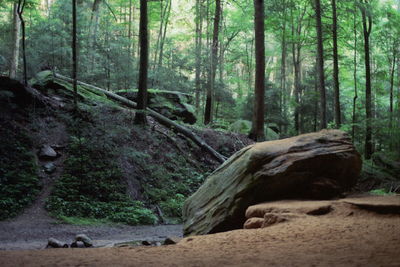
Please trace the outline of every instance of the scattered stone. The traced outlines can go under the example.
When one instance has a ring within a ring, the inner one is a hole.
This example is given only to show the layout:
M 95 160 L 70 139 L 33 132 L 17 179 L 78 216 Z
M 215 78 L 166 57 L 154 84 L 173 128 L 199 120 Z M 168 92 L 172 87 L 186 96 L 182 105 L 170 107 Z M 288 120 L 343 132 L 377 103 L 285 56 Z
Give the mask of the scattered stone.
M 245 221 L 243 229 L 252 229 L 261 228 L 264 222 L 264 218 L 252 217 L 254 218 L 250 218 Z
M 142 245 L 147 246 L 151 246 L 152 245 L 151 242 L 147 241 L 148 240 L 143 240 L 141 243 Z
M 57 158 L 58 154 L 57 153 L 51 146 L 47 145 L 43 145 L 41 149 L 40 150 L 38 155 L 40 159 L 53 159 Z
M 46 173 L 50 174 L 54 172 L 56 169 L 56 167 L 54 163 L 52 162 L 48 162 L 50 163 L 46 163 L 44 166 L 44 169 Z
M 281 140 L 257 143 L 244 148 L 236 153 L 209 176 L 197 192 L 187 199 L 183 207 L 184 227 L 184 235 L 207 234 L 242 228 L 246 220 L 245 211 L 249 206 L 267 201 L 292 198 L 311 199 L 329 199 L 339 196 L 341 192 L 347 191 L 356 184 L 361 168 L 362 162 L 359 154 L 356 150 L 347 134 L 339 130 L 323 130 L 319 132 L 307 134 Z
M 161 246 L 162 245 L 160 241 L 159 243 L 158 241 L 153 244 L 156 246 Z
M 183 239 L 180 237 L 172 236 L 174 237 L 169 237 L 165 239 L 164 244 L 165 245 L 173 245 L 178 243 Z
M 85 243 L 81 241 L 73 241 L 75 242 L 71 243 L 71 248 L 86 248 Z
M 83 234 L 78 234 L 77 236 L 76 234 L 75 241 L 79 241 L 84 242 L 82 243 L 86 246 L 84 247 L 91 247 L 93 246 L 93 242 L 92 241 L 87 235 Z
M 48 239 L 48 243 L 46 247 L 47 248 L 67 248 L 69 247 L 68 244 L 62 242 L 54 238 L 50 238 Z

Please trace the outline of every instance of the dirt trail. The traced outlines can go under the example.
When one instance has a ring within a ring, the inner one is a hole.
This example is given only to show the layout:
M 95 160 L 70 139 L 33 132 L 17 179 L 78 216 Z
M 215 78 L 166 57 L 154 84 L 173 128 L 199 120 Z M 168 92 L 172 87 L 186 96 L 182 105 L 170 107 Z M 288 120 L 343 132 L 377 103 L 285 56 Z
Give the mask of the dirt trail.
M 36 144 L 36 148 L 33 154 L 37 154 L 42 145 L 49 145 L 53 147 L 59 155 L 56 159 L 48 160 L 43 160 L 37 159 L 41 180 L 41 184 L 43 189 L 33 204 L 29 207 L 20 215 L 15 218 L 3 221 L 0 221 L 0 250 L 36 249 L 40 249 L 46 246 L 48 238 L 53 237 L 65 242 L 70 243 L 76 234 L 84 233 L 95 240 L 94 246 L 111 246 L 116 243 L 138 240 L 160 241 L 164 239 L 168 236 L 182 236 L 182 225 L 140 226 L 135 227 L 123 225 L 82 226 L 63 224 L 49 216 L 48 212 L 44 208 L 47 197 L 50 195 L 54 182 L 59 178 L 63 171 L 63 163 L 67 156 L 65 149 L 68 142 L 68 136 L 65 125 L 61 123 L 51 116 L 37 117 L 31 125 L 35 125 L 35 129 L 33 138 Z M 56 166 L 55 172 L 50 173 L 44 172 L 44 164 L 51 162 Z
M 291 220 L 264 228 L 245 230 L 238 230 L 211 235 L 187 237 L 176 245 L 157 247 L 136 247 L 81 249 L 58 249 L 19 251 L 0 251 L 1 264 L 5 266 L 181 266 L 400 266 L 400 196 L 393 197 L 370 197 L 361 199 L 353 199 L 338 201 L 332 204 L 332 212 L 321 216 L 303 215 Z M 273 205 L 275 211 L 282 209 L 286 212 L 301 212 L 301 203 L 290 201 L 281 201 Z M 383 213 L 379 213 L 380 209 L 389 206 L 393 207 Z M 367 204 L 367 210 L 356 205 L 360 204 Z

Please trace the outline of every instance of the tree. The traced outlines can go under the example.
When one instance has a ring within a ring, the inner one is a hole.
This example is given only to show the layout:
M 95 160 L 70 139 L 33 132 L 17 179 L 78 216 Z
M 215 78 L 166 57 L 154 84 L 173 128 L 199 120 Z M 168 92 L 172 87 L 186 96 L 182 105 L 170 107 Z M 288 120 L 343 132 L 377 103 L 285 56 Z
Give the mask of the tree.
M 255 50 L 256 65 L 255 82 L 255 91 L 252 127 L 249 137 L 256 141 L 261 141 L 265 140 L 264 125 L 264 107 L 265 85 L 265 44 L 264 21 L 264 0 L 254 0 L 254 16 Z
M 196 111 L 198 114 L 200 107 L 200 103 L 201 81 L 200 79 L 201 75 L 201 59 L 202 45 L 203 15 L 202 0 L 196 0 L 195 9 L 196 14 L 195 15 L 196 24 L 195 41 L 196 64 L 195 69 L 196 67 L 195 74 L 195 103 Z
M 24 0 L 18 0 L 17 9 L 17 13 L 21 24 L 22 32 L 22 45 L 23 65 L 23 82 L 25 86 L 28 84 L 27 79 L 27 71 L 26 52 L 26 44 L 25 22 L 23 18 L 23 14 L 26 3 L 26 1 Z
M 148 56 L 149 58 L 148 49 L 148 27 L 147 0 L 140 0 L 140 23 L 139 27 L 140 49 L 140 64 L 139 73 L 138 88 L 137 107 L 138 109 L 136 113 L 135 120 L 135 124 L 139 124 L 143 125 L 147 124 L 146 114 L 145 113 L 147 106 L 147 89 L 148 67 Z
M 337 15 L 336 0 L 331 0 L 332 10 L 332 27 L 333 49 L 333 79 L 334 83 L 335 111 L 335 119 L 336 127 L 340 129 L 341 123 L 341 116 L 340 99 L 339 78 L 338 54 L 337 30 Z
M 365 69 L 366 75 L 365 79 L 366 85 L 365 93 L 366 101 L 365 99 L 366 119 L 366 124 L 365 147 L 365 158 L 370 159 L 373 151 L 372 136 L 372 127 L 371 123 L 372 117 L 372 107 L 371 84 L 371 78 L 370 55 L 370 47 L 369 40 L 372 28 L 372 17 L 371 12 L 366 8 L 370 5 L 368 0 L 364 0 L 359 3 L 359 6 L 362 18 L 362 23 L 364 42 Z
M 78 0 L 72 0 L 72 77 L 73 81 L 74 99 L 74 105 L 77 110 L 77 64 L 78 66 L 77 57 L 77 19 L 76 8 L 77 4 L 76 1 Z
M 215 84 L 216 68 L 218 64 L 218 57 L 217 59 L 218 52 L 219 26 L 220 22 L 221 10 L 221 0 L 215 0 L 215 11 L 213 27 L 213 36 L 211 48 L 210 71 L 209 83 L 207 89 L 206 102 L 205 111 L 204 124 L 208 124 L 213 121 L 213 106 L 214 98 Z
M 320 96 L 320 129 L 323 129 L 327 127 L 326 110 L 326 97 L 324 71 L 324 58 L 322 33 L 321 10 L 321 5 L 320 0 L 315 0 L 315 10 L 316 20 L 317 42 L 317 69 L 318 85 Z
M 12 56 L 10 62 L 9 74 L 10 78 L 15 79 L 16 79 L 17 75 L 19 59 L 20 39 L 20 20 L 18 14 L 18 4 L 14 2 L 13 7 L 13 17 L 12 15 L 13 23 L 12 40 L 13 38 Z

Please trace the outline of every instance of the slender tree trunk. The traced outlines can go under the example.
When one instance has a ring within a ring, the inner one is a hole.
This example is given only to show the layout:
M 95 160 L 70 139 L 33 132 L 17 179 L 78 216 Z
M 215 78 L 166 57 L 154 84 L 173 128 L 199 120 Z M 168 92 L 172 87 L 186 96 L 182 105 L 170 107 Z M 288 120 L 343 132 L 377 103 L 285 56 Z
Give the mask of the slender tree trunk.
M 334 94 L 335 118 L 336 128 L 340 128 L 341 124 L 341 114 L 340 99 L 339 78 L 338 56 L 337 32 L 337 17 L 336 0 L 331 0 L 333 17 L 332 19 L 333 21 L 332 26 L 333 48 L 333 70 L 334 90 Z
M 321 9 L 320 0 L 315 0 L 315 9 L 316 21 L 317 29 L 316 27 L 317 35 L 317 58 L 318 62 L 317 69 L 318 80 L 318 84 L 320 95 L 320 129 L 323 129 L 327 127 L 326 110 L 326 98 L 324 72 L 324 66 L 323 49 L 322 30 L 321 13 Z
M 140 30 L 139 34 L 140 40 L 140 67 L 139 71 L 138 92 L 138 99 L 137 104 L 138 110 L 135 117 L 135 123 L 145 125 L 147 121 L 145 112 L 147 107 L 147 85 L 148 63 L 148 23 L 147 4 L 147 0 L 140 0 Z
M 211 49 L 211 53 L 210 76 L 210 82 L 207 89 L 207 95 L 206 100 L 205 113 L 204 124 L 208 124 L 213 121 L 212 114 L 213 106 L 214 98 L 213 100 L 214 93 L 216 68 L 218 63 L 218 57 L 217 59 L 218 51 L 218 43 L 219 29 L 221 10 L 221 0 L 216 0 L 215 5 L 215 13 L 213 29 L 213 37 Z
M 162 35 L 164 21 L 166 6 L 164 10 L 164 1 L 160 0 L 162 1 L 159 1 L 160 5 L 160 22 L 159 29 L 156 42 L 154 55 L 153 64 L 153 71 L 156 67 L 156 65 L 160 42 Z
M 394 84 L 395 69 L 396 63 L 396 49 L 394 46 L 393 51 L 393 55 L 390 73 L 390 109 L 389 107 L 390 116 L 389 127 L 391 131 L 393 127 L 393 123 L 394 99 L 394 92 L 393 94 Z
M 128 51 L 129 53 L 127 54 L 131 55 L 132 47 L 132 17 L 133 13 L 132 11 L 133 7 L 132 2 L 134 0 L 129 0 L 129 9 L 128 26 L 128 41 L 129 39 Z
M 166 37 L 167 27 L 169 23 L 169 18 L 171 13 L 172 1 L 173 0 L 169 0 L 168 2 L 167 0 L 167 8 L 165 20 L 164 24 L 163 33 L 160 44 L 160 49 L 158 61 L 158 67 L 161 68 L 162 66 L 163 60 L 164 46 Z
M 18 14 L 18 4 L 14 2 L 13 7 L 13 13 L 12 17 L 13 21 L 13 32 L 12 30 L 13 37 L 12 35 L 13 44 L 12 55 L 10 63 L 9 74 L 10 78 L 15 79 L 16 79 L 18 70 L 20 43 L 20 20 Z
M 358 97 L 357 80 L 357 40 L 358 42 L 357 33 L 356 13 L 356 10 L 354 10 L 353 26 L 354 34 L 354 61 L 353 59 L 354 69 L 353 75 L 354 83 L 354 91 L 353 104 L 352 123 L 352 137 L 353 143 L 355 139 L 355 135 L 356 113 L 356 102 Z
M 372 105 L 371 82 L 371 75 L 370 58 L 370 54 L 369 39 L 372 28 L 372 19 L 369 13 L 367 13 L 366 8 L 367 0 L 365 4 L 361 4 L 360 7 L 362 18 L 363 31 L 364 41 L 365 67 L 366 71 L 366 126 L 365 149 L 365 158 L 370 159 L 373 152 L 372 135 L 372 127 L 371 123 L 372 117 Z
M 264 0 L 254 0 L 254 7 L 255 11 L 254 15 L 255 50 L 256 67 L 255 82 L 255 93 L 254 102 L 253 117 L 252 128 L 249 137 L 256 141 L 261 141 L 265 140 L 264 125 L 264 114 L 265 80 L 265 52 L 264 13 Z
M 286 121 L 287 116 L 286 109 L 286 56 L 287 52 L 286 33 L 286 17 L 287 13 L 286 8 L 284 9 L 283 24 L 282 34 L 281 51 L 281 61 L 280 82 L 280 113 L 281 117 Z M 286 7 L 286 0 L 285 0 L 282 6 Z M 282 132 L 282 126 L 280 123 L 279 128 L 280 126 L 280 132 Z
M 76 110 L 77 108 L 77 58 L 77 17 L 76 4 L 77 6 L 76 0 L 72 0 L 72 77 L 73 81 L 74 99 L 74 104 Z
M 200 103 L 201 81 L 200 79 L 201 75 L 201 69 L 202 37 L 202 30 L 203 18 L 202 11 L 201 0 L 196 0 L 196 38 L 196 43 L 195 41 L 196 47 L 196 61 L 195 82 L 195 102 L 196 112 L 198 115 L 200 108 Z
M 20 0 L 18 1 L 17 10 L 18 16 L 21 23 L 22 35 L 22 46 L 23 66 L 23 82 L 26 87 L 27 85 L 27 69 L 26 54 L 25 35 L 26 37 L 25 30 L 25 22 L 23 18 L 23 12 L 25 7 L 26 1 L 24 0 Z

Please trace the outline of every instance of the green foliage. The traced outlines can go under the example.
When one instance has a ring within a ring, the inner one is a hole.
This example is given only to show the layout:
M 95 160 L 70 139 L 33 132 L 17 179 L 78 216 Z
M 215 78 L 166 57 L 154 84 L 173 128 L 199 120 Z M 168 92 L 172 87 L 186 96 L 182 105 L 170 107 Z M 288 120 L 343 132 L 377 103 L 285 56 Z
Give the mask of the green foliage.
M 79 136 L 71 136 L 70 144 L 68 150 L 68 157 L 64 163 L 64 173 L 57 181 L 51 194 L 46 203 L 46 207 L 54 216 L 75 217 L 99 219 L 107 219 L 114 222 L 120 222 L 133 225 L 142 224 L 153 224 L 157 222 L 157 217 L 139 201 L 132 201 L 126 194 L 126 187 L 122 180 L 122 173 L 114 159 L 116 155 L 111 146 L 110 141 L 102 143 L 98 138 L 95 142 L 88 137 L 83 137 L 82 129 L 91 128 L 87 123 L 80 121 L 73 129 Z
M 1 120 L 0 133 L 0 161 L 0 220 L 15 216 L 25 207 L 33 201 L 40 190 L 39 179 L 37 175 L 37 168 L 34 156 L 31 152 L 32 148 L 32 143 L 30 139 L 23 131 L 23 130 Z
M 370 194 L 373 195 L 385 196 L 392 195 L 396 195 L 395 193 L 387 191 L 386 189 L 377 189 L 369 191 Z
M 175 154 L 170 154 L 168 157 L 168 161 L 161 165 L 146 166 L 145 170 L 146 176 L 143 184 L 144 190 L 144 194 L 149 204 L 154 205 L 159 205 L 165 216 L 180 221 L 182 214 L 182 208 L 184 200 L 198 189 L 208 174 L 207 172 L 201 174 L 195 171 L 191 168 L 185 167 L 185 160 L 182 156 Z

